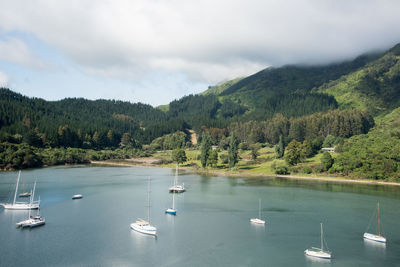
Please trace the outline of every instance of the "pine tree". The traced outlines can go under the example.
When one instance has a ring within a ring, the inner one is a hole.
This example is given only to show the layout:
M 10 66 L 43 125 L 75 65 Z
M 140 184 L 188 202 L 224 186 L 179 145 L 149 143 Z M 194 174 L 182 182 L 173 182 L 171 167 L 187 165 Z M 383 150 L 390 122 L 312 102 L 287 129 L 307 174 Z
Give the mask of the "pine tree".
M 207 163 L 208 166 L 215 167 L 218 161 L 218 152 L 215 150 L 210 150 L 209 157 Z
M 284 155 L 285 145 L 284 147 L 283 137 L 281 134 L 279 137 L 279 141 L 277 145 L 275 146 L 275 150 L 277 158 L 282 158 Z
M 239 142 L 236 138 L 234 134 L 233 133 L 230 137 L 230 140 L 228 150 L 228 160 L 230 170 L 232 168 L 233 168 L 238 161 L 238 148 Z
M 172 151 L 172 160 L 177 163 L 178 166 L 179 164 L 187 161 L 187 159 L 186 155 L 185 150 L 181 149 L 176 149 Z
M 201 149 L 201 156 L 200 154 L 201 164 L 204 169 L 207 165 L 207 163 L 211 147 L 211 138 L 209 134 L 207 133 L 205 134 L 203 134 L 202 139 L 201 146 L 200 151 Z

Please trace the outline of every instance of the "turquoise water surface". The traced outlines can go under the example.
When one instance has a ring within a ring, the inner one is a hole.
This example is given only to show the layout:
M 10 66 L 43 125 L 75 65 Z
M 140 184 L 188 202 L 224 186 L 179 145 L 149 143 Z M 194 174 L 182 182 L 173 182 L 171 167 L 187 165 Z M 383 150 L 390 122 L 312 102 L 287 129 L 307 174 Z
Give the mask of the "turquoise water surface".
M 163 168 L 131 167 L 79 167 L 56 167 L 22 171 L 21 182 L 31 186 L 37 178 L 37 193 L 41 199 L 41 215 L 46 218 L 46 225 L 33 229 L 16 229 L 15 223 L 28 217 L 28 211 L 11 211 L 0 208 L 0 266 L 330 266 L 400 266 L 400 188 L 371 185 L 359 185 L 263 178 L 243 178 L 207 177 L 180 170 L 179 182 L 184 182 L 187 192 L 175 196 L 177 216 L 168 215 L 163 212 L 172 205 L 172 195 L 168 193 L 168 187 L 173 183 L 174 170 Z M 151 223 L 157 227 L 157 238 L 131 231 L 130 224 L 137 218 L 147 218 L 147 178 L 151 176 Z M 369 224 L 373 232 L 377 224 L 371 217 L 379 200 L 381 208 L 382 230 L 388 241 L 386 246 L 364 241 L 362 236 Z M 324 224 L 325 239 L 333 255 L 333 260 L 317 260 L 304 256 L 304 249 L 320 245 L 320 221 Z M 12 199 L 18 172 L 0 173 L 0 203 Z M 262 198 L 262 216 L 266 221 L 266 226 L 252 225 L 249 220 L 258 215 L 258 198 Z M 84 198 L 80 200 L 71 200 L 73 194 L 83 194 Z

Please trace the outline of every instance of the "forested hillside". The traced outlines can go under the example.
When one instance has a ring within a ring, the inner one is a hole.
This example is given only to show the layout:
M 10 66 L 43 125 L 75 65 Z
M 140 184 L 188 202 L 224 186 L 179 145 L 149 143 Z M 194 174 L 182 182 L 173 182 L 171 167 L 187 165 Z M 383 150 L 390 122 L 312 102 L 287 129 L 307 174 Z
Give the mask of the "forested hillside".
M 381 57 L 375 60 L 370 62 L 361 68 L 343 76 L 336 80 L 324 84 L 314 91 L 328 94 L 334 96 L 338 102 L 340 108 L 356 108 L 369 111 L 373 115 L 385 114 L 400 106 L 400 44 L 398 44 Z
M 178 118 L 169 120 L 165 113 L 150 106 L 141 103 L 133 104 L 128 102 L 109 100 L 99 100 L 93 101 L 75 98 L 52 102 L 37 98 L 29 98 L 1 87 L 0 92 L 0 141 L 23 142 L 36 146 L 99 148 L 110 147 L 118 147 L 124 134 L 126 134 L 132 142 L 139 146 L 144 143 L 148 143 L 155 138 L 167 133 L 185 129 L 184 121 Z

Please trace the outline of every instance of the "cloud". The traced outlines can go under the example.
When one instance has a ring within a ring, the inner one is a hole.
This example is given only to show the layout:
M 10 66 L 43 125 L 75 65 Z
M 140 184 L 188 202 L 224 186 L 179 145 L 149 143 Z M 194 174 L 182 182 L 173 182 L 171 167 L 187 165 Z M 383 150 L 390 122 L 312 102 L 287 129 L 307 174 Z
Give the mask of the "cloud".
M 0 71 L 0 87 L 8 87 L 9 81 L 8 77 L 7 76 L 7 75 Z
M 44 62 L 34 55 L 25 43 L 21 40 L 17 38 L 12 37 L 8 37 L 3 40 L 0 39 L 0 60 L 3 60 L 21 65 L 30 67 L 41 68 L 45 66 Z
M 218 0 L 191 1 L 185 0 L 101 0 L 97 1 L 81 0 L 60 1 L 40 0 L 38 1 L 10 1 L 3 3 L 0 12 L 0 29 L 7 32 L 18 31 L 31 33 L 60 51 L 89 73 L 98 75 L 138 79 L 150 72 L 183 73 L 194 80 L 213 83 L 226 79 L 250 74 L 267 66 L 277 66 L 294 63 L 309 64 L 320 64 L 350 58 L 371 50 L 386 49 L 400 41 L 399 15 L 400 2 L 396 0 L 379 1 L 309 0 L 300 1 L 256 0 Z M 0 49 L 8 49 L 9 55 L 1 54 L 0 58 L 23 64 L 32 64 L 35 60 L 23 44 L 14 38 L 0 44 Z

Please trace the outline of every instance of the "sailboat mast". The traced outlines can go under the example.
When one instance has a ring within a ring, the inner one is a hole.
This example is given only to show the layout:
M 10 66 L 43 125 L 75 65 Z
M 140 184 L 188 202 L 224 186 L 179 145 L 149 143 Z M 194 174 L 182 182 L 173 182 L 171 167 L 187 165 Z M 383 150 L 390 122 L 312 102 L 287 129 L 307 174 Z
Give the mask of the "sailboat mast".
M 32 194 L 31 196 L 30 205 L 32 205 L 33 204 L 35 191 L 36 185 L 36 181 L 35 181 Z
M 148 212 L 147 216 L 148 214 L 147 218 L 148 216 L 148 221 L 150 224 L 150 177 L 148 177 L 148 209 L 147 214 Z
M 176 186 L 178 183 L 178 164 L 177 162 L 176 169 L 174 182 L 174 186 Z
M 323 227 L 321 222 L 321 249 L 323 252 Z
M 21 171 L 19 171 L 18 178 L 17 177 L 17 182 L 15 192 L 13 203 L 13 205 L 15 205 L 16 199 L 18 188 L 20 177 Z
M 261 220 L 261 199 L 259 199 L 259 217 Z
M 171 194 L 173 195 L 173 199 L 172 208 L 175 209 L 175 193 Z
M 378 235 L 382 235 L 380 233 L 380 210 L 379 201 L 377 205 L 378 211 Z

